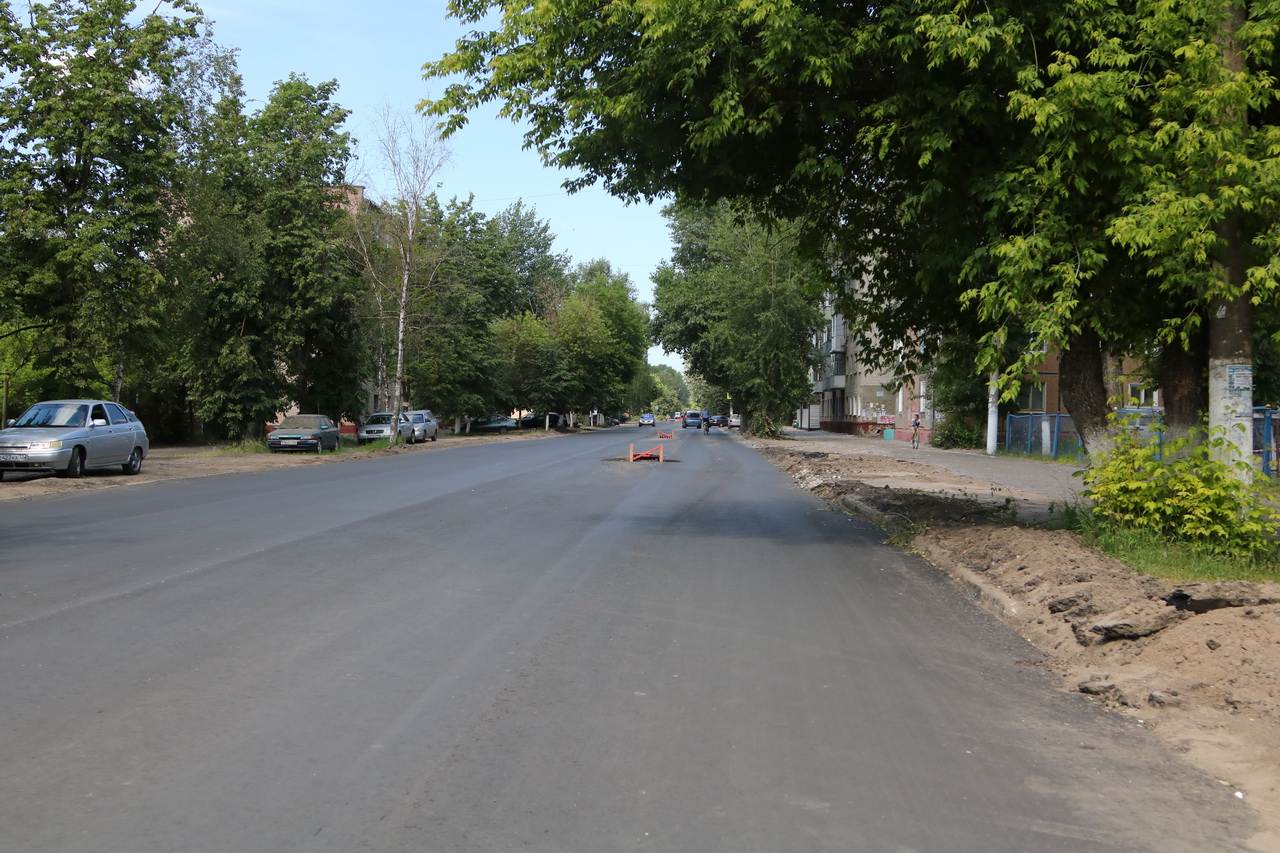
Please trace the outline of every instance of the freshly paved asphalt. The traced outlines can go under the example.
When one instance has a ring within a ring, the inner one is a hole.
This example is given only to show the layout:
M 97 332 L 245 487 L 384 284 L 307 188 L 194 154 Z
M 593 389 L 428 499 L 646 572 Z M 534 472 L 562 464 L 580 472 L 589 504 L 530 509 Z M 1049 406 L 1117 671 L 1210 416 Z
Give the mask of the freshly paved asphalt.
M 232 851 L 601 851 L 1049 851 L 1234 849 L 1251 828 L 1246 807 L 1163 751 L 1144 730 L 1059 690 L 1028 645 L 970 604 L 942 574 L 881 544 L 874 530 L 828 510 L 729 435 L 678 432 L 667 465 L 617 462 L 641 430 L 620 427 L 610 432 L 124 488 L 0 507 L 0 851 Z

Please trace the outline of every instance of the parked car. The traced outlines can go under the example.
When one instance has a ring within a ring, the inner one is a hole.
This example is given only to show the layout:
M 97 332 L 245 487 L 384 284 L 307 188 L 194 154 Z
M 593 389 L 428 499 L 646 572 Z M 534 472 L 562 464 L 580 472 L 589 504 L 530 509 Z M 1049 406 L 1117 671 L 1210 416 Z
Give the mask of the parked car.
M 642 427 L 652 427 L 656 426 L 656 419 L 654 413 L 642 413 L 638 420 L 637 426 Z
M 392 415 L 387 412 L 379 412 L 370 415 L 359 429 L 357 436 L 358 443 L 362 445 L 377 440 L 390 439 L 392 434 Z M 411 439 L 413 432 L 413 426 L 406 413 L 401 413 L 398 419 L 397 432 L 400 438 L 407 441 Z
M 31 407 L 18 418 L 9 420 L 5 429 L 0 430 L 0 480 L 7 471 L 56 473 L 70 478 L 79 478 L 87 470 L 119 466 L 125 474 L 138 474 L 149 451 L 149 440 L 144 426 L 134 413 L 115 402 L 77 399 L 40 402 Z
M 729 415 L 728 422 L 728 428 L 741 428 L 741 415 L 737 413 Z
M 560 424 L 561 416 L 557 413 L 527 413 L 519 419 L 519 428 L 524 429 L 534 428 L 535 429 L 543 429 L 548 423 L 548 417 L 550 428 L 557 428 Z
M 681 420 L 682 429 L 687 428 L 701 428 L 702 424 L 702 416 L 700 411 L 692 410 L 685 412 Z
M 326 416 L 321 415 L 299 414 L 286 417 L 268 434 L 267 443 L 269 450 L 273 452 L 288 450 L 305 450 L 319 453 L 327 449 L 337 452 L 340 441 L 339 427 Z
M 430 410 L 414 410 L 407 413 L 412 425 L 411 443 L 430 440 L 435 442 L 438 438 L 439 426 L 438 421 Z
M 710 415 L 708 419 L 712 426 L 724 428 L 728 426 L 728 417 L 722 414 Z
M 470 424 L 470 432 L 477 433 L 494 432 L 503 434 L 511 430 L 517 429 L 517 422 L 510 417 L 499 415 L 492 415 L 488 417 L 473 420 Z

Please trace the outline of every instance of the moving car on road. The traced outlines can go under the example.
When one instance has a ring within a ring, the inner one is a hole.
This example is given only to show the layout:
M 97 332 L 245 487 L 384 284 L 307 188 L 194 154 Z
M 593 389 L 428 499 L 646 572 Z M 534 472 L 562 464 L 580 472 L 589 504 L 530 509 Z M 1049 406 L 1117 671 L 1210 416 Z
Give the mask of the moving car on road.
M 656 419 L 653 413 L 646 412 L 640 415 L 637 425 L 639 427 L 646 427 L 644 426 L 652 427 L 656 426 Z
M 701 428 L 702 424 L 702 415 L 700 411 L 690 410 L 685 413 L 681 419 L 681 425 L 682 429 L 687 428 Z
M 302 450 L 320 453 L 327 449 L 336 452 L 339 446 L 340 439 L 339 428 L 327 416 L 319 415 L 299 414 L 284 418 L 280 423 L 267 437 L 268 449 L 272 452 L 287 450 Z
M 362 445 L 373 441 L 392 438 L 392 415 L 387 412 L 379 412 L 371 415 L 360 428 L 357 435 L 357 442 Z M 413 434 L 413 426 L 406 413 L 400 413 L 398 421 L 397 432 L 401 439 L 409 441 Z
M 79 478 L 86 470 L 118 466 L 127 474 L 138 474 L 149 449 L 149 439 L 143 425 L 134 414 L 116 402 L 80 399 L 39 402 L 0 430 L 0 480 L 6 471 L 55 473 L 70 478 Z
M 411 443 L 422 441 L 437 441 L 439 428 L 438 422 L 430 410 L 414 410 L 407 413 L 412 425 Z
M 517 428 L 517 424 L 515 420 L 509 417 L 497 415 L 472 420 L 470 424 L 470 431 L 474 433 L 496 432 L 502 434 Z

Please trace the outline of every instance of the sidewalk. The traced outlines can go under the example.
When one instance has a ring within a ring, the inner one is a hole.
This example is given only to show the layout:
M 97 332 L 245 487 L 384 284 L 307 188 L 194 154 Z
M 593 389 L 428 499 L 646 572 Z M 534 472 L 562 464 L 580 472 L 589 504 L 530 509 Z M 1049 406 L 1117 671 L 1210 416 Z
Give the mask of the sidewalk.
M 1049 461 L 1004 456 L 988 457 L 982 451 L 944 450 L 926 446 L 914 451 L 907 442 L 816 431 L 786 429 L 783 438 L 776 440 L 754 439 L 756 445 L 794 453 L 822 453 L 844 458 L 841 466 L 850 477 L 871 484 L 968 497 L 987 503 L 1002 503 L 1008 498 L 1018 503 L 1020 513 L 1031 516 L 1047 515 L 1051 509 L 1083 501 L 1081 478 L 1074 476 L 1075 466 Z

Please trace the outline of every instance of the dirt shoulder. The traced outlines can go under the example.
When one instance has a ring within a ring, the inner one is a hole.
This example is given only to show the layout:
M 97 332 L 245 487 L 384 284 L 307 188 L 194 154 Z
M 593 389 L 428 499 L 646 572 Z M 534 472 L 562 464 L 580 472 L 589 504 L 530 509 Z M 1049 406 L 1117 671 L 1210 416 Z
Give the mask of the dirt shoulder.
M 836 439 L 820 448 L 813 441 L 752 441 L 761 452 L 800 484 L 844 509 L 875 521 L 897 541 L 957 579 L 983 605 L 1047 654 L 1045 665 L 1062 675 L 1064 689 L 1081 692 L 1117 711 L 1135 717 L 1178 752 L 1223 783 L 1225 795 L 1247 800 L 1258 812 L 1265 830 L 1253 841 L 1258 850 L 1280 851 L 1280 585 L 1269 583 L 1182 583 L 1145 576 L 1083 542 L 1076 533 L 1019 523 L 1038 518 L 1052 496 L 1031 488 L 992 489 L 989 482 L 928 461 L 899 459 L 862 452 L 865 446 Z
M 441 452 L 453 448 L 488 444 L 556 438 L 564 433 L 529 430 L 505 435 L 443 436 L 435 442 L 370 449 L 345 448 L 339 454 L 243 452 L 231 448 L 209 447 L 156 447 L 151 450 L 140 473 L 134 476 L 123 475 L 118 469 L 86 472 L 84 478 L 73 480 L 45 475 L 17 475 L 8 471 L 0 485 L 0 501 L 33 499 L 41 497 L 102 489 L 133 486 L 169 480 L 254 472 L 309 465 L 366 460 L 391 455 Z

